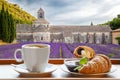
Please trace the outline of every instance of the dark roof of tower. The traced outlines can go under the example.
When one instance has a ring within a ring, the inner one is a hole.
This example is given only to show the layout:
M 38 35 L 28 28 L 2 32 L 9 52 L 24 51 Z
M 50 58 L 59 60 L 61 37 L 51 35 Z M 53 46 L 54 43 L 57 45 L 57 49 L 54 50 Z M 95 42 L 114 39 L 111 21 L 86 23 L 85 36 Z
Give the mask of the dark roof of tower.
M 38 14 L 40 12 L 44 12 L 44 11 L 41 7 L 38 11 Z

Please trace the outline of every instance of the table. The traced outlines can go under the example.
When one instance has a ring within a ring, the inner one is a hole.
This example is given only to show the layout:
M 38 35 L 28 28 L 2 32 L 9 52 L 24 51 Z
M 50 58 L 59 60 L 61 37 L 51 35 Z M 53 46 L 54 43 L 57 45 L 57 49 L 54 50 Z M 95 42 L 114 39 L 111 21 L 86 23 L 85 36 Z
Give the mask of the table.
M 26 78 L 24 75 L 24 77 L 19 74 L 18 72 L 14 71 L 12 66 L 9 64 L 19 64 L 14 60 L 0 60 L 0 79 L 3 80 L 3 79 L 10 80 L 16 80 L 14 79 L 19 80 L 36 80 L 34 79 L 38 80 L 42 80 L 40 79 L 45 80 L 81 80 L 79 79 L 84 80 L 102 80 L 100 79 L 105 80 L 105 79 L 110 80 L 115 80 L 120 79 L 120 60 L 111 60 L 113 64 L 117 69 L 116 71 L 108 75 L 94 76 L 77 75 L 75 75 L 65 72 L 62 70 L 61 69 L 61 65 L 65 64 L 64 63 L 64 60 L 62 59 L 50 59 L 49 62 L 50 63 L 58 65 L 58 69 L 51 74 L 47 75 L 48 76 L 33 77 L 27 76 Z

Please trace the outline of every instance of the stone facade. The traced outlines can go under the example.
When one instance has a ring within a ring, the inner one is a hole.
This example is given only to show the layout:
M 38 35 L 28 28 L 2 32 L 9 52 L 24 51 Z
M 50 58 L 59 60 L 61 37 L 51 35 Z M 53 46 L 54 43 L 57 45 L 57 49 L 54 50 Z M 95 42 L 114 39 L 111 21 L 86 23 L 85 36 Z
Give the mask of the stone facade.
M 120 37 L 120 27 L 119 29 L 113 30 L 112 33 L 112 37 L 113 41 L 112 39 L 113 42 L 111 43 L 118 44 L 118 41 L 115 39 L 118 37 Z
M 112 31 L 109 26 L 92 25 L 86 26 L 67 25 L 50 25 L 48 21 L 46 20 L 44 16 L 44 12 L 43 9 L 40 8 L 39 12 L 38 10 L 38 19 L 35 21 L 34 21 L 32 25 L 28 25 L 20 24 L 17 25 L 17 38 L 18 42 L 28 41 L 41 42 L 57 42 L 74 43 L 78 43 L 76 42 L 85 43 L 94 43 L 101 44 L 112 43 L 112 33 L 111 33 Z

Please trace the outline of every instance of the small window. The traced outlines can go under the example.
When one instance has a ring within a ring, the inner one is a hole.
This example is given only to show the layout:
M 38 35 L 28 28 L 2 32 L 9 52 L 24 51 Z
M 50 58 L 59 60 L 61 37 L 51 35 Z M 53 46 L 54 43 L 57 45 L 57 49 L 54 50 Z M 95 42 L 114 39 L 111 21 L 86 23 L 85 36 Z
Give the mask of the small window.
M 43 40 L 43 36 L 42 35 L 41 40 Z

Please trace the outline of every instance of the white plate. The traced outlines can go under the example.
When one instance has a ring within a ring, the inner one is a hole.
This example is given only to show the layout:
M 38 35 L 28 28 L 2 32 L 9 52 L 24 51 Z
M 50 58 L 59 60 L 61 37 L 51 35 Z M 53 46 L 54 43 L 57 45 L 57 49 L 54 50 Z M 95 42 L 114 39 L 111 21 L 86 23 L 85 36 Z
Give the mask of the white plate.
M 68 70 L 65 64 L 63 64 L 62 66 L 61 64 L 61 69 L 65 72 L 67 72 L 71 74 L 82 75 L 105 75 L 115 72 L 117 70 L 115 66 L 112 65 L 110 72 L 104 73 L 92 74 L 84 74 L 76 72 L 72 72 Z
M 19 73 L 20 73 L 21 76 L 27 76 L 31 77 L 42 76 L 48 76 L 54 71 L 57 69 L 57 65 L 52 64 L 48 64 L 44 72 L 32 72 L 28 71 L 24 64 L 14 65 L 12 63 L 12 67 L 13 66 L 15 71 Z

